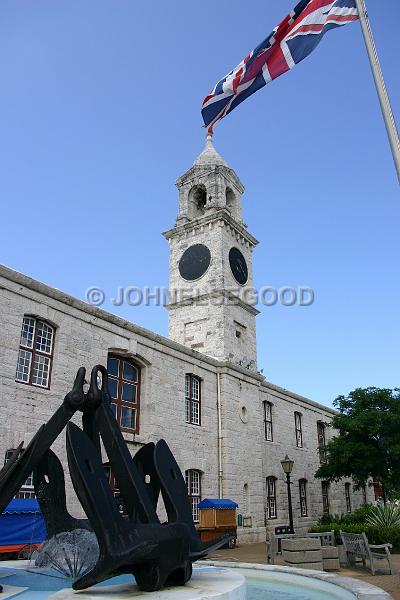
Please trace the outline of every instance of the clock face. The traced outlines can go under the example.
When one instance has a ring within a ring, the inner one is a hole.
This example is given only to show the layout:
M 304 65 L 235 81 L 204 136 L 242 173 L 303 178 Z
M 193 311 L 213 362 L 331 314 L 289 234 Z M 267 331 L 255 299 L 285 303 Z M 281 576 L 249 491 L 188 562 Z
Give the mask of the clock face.
M 245 259 L 243 255 L 238 248 L 232 247 L 229 253 L 229 261 L 233 276 L 239 284 L 243 285 L 247 282 L 248 278 L 248 270 L 247 265 Z
M 209 248 L 202 244 L 196 244 L 186 249 L 179 262 L 179 270 L 180 274 L 185 280 L 192 281 L 200 278 L 207 270 L 211 261 L 211 256 Z

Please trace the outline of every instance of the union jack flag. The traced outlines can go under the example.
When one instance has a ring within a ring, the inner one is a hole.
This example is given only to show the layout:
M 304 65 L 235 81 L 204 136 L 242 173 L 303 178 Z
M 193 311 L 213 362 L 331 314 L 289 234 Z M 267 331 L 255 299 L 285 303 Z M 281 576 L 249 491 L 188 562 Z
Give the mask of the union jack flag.
M 204 99 L 202 107 L 202 114 L 205 125 L 211 134 L 215 123 L 226 116 L 241 102 L 271 81 L 294 67 L 298 63 L 308 56 L 320 42 L 325 33 L 331 29 L 344 25 L 359 18 L 355 0 L 301 0 L 291 12 L 273 31 L 264 41 L 260 44 L 233 70 L 218 82 L 210 94 Z

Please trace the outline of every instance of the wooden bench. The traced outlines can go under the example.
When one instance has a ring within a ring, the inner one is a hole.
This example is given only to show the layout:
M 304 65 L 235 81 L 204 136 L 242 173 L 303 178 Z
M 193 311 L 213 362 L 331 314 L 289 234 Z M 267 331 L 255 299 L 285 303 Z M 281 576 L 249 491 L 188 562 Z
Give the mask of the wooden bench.
M 390 574 L 392 574 L 392 564 L 390 550 L 393 544 L 370 545 L 366 535 L 364 532 L 360 534 L 346 533 L 340 530 L 340 534 L 349 564 L 354 563 L 356 558 L 360 558 L 362 561 L 364 566 L 366 566 L 366 560 L 369 560 L 371 573 L 375 576 L 374 560 L 387 560 L 389 568 Z M 384 552 L 376 552 L 376 550 L 384 550 Z

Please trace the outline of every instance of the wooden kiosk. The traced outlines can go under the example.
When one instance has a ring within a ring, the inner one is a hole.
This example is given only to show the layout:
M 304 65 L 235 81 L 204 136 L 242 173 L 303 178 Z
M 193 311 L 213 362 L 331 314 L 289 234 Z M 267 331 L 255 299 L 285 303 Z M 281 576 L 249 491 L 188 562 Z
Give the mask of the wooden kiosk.
M 234 535 L 232 542 L 230 542 L 229 547 L 233 548 L 236 546 L 237 534 L 237 524 L 236 511 L 238 504 L 231 500 L 227 499 L 205 499 L 198 504 L 199 514 L 199 526 L 198 530 L 201 540 L 205 542 L 213 540 L 227 533 Z

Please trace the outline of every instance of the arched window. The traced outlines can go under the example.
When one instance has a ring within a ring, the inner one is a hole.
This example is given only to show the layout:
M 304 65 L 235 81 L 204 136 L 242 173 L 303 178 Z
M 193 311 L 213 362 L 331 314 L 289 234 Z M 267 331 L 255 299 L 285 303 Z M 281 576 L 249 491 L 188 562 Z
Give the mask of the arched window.
M 268 441 L 273 441 L 273 433 L 272 410 L 272 403 L 270 402 L 265 401 L 264 404 L 264 421 L 265 439 Z
M 302 427 L 302 417 L 301 413 L 297 412 L 294 413 L 295 424 L 296 446 L 300 448 L 304 447 L 303 446 Z
M 107 368 L 109 376 L 109 389 L 112 400 L 111 406 L 115 415 L 117 421 L 122 429 L 134 433 L 139 433 L 140 388 L 141 374 L 140 367 L 132 361 L 116 355 L 109 355 L 107 363 Z
M 24 316 L 21 333 L 20 344 L 16 373 L 16 381 L 27 384 L 44 388 L 49 389 L 51 376 L 55 332 L 54 327 L 42 320 L 29 316 Z
M 267 519 L 277 519 L 276 491 L 276 477 L 272 476 L 268 476 L 266 480 L 267 498 Z
M 236 198 L 234 193 L 231 188 L 226 188 L 226 206 L 229 211 L 235 216 L 236 208 Z
M 187 487 L 187 491 L 192 512 L 193 520 L 195 523 L 199 523 L 199 511 L 197 507 L 201 500 L 201 475 L 200 471 L 191 469 L 185 471 L 185 478 Z
M 243 487 L 243 513 L 244 515 L 248 515 L 250 511 L 249 508 L 249 487 L 247 483 L 245 483 Z
M 185 418 L 186 422 L 196 425 L 201 425 L 201 381 L 199 377 L 191 374 L 185 374 Z
M 204 214 L 207 201 L 207 194 L 206 189 L 204 185 L 196 185 L 189 191 L 189 215 L 192 217 L 198 217 Z
M 300 516 L 305 518 L 308 514 L 307 505 L 307 480 L 305 479 L 300 479 L 299 482 L 299 486 L 300 508 Z
M 327 481 L 323 481 L 321 482 L 322 494 L 323 510 L 323 514 L 328 514 L 330 513 L 329 494 L 329 482 Z
M 324 423 L 322 422 L 317 422 L 318 447 L 320 463 L 322 464 L 326 463 L 326 448 L 325 450 L 326 442 L 326 427 Z
M 103 463 L 103 467 L 105 471 L 110 487 L 116 501 L 118 510 L 122 515 L 125 511 L 124 506 L 121 497 L 119 488 L 110 464 L 111 463 Z
M 351 499 L 351 484 L 348 482 L 346 482 L 345 485 L 345 491 L 346 507 L 347 513 L 351 513 L 352 512 Z

